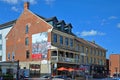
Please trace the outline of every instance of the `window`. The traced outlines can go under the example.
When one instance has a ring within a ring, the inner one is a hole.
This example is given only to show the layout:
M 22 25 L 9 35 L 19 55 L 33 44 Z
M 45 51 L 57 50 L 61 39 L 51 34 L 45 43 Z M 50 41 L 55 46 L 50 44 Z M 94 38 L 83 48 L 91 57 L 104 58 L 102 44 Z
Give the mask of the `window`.
M 69 30 L 67 26 L 66 28 L 65 26 L 64 31 L 68 33 Z
M 30 55 L 30 53 L 28 49 L 26 52 L 26 59 L 29 59 Z
M 65 45 L 69 46 L 68 45 L 69 43 L 68 42 L 68 38 L 65 38 Z
M 60 44 L 63 44 L 63 36 L 60 36 Z
M 29 45 L 29 38 L 27 38 L 29 37 L 25 38 L 25 45 Z
M 79 44 L 76 44 L 76 51 L 79 51 Z
M 2 44 L 0 44 L 0 50 L 2 50 Z
M 88 61 L 88 56 L 86 56 L 86 64 L 90 63 Z
M 62 25 L 60 24 L 57 25 L 58 30 L 61 30 L 62 29 Z
M 84 46 L 82 46 L 82 53 L 84 53 Z
M 52 51 L 51 57 L 52 56 L 57 56 L 57 51 Z
M 8 60 L 10 60 L 10 53 L 8 53 Z
M 0 56 L 0 61 L 2 61 L 2 56 Z
M 0 39 L 2 39 L 2 34 L 0 34 Z
M 56 44 L 57 42 L 57 34 L 54 34 L 53 36 L 53 40 Z
M 94 62 L 96 65 L 96 58 L 94 58 Z
M 29 27 L 30 26 L 26 25 L 26 35 L 29 31 Z
M 92 47 L 90 52 L 92 55 L 93 50 Z
M 81 56 L 82 61 L 81 59 L 82 63 L 84 63 L 84 56 Z
M 73 39 L 70 39 L 70 47 L 73 47 Z
M 86 54 L 88 54 L 88 47 L 86 47 Z
M 93 60 L 92 59 L 94 58 L 90 57 L 90 64 L 92 64 Z
M 14 61 L 15 55 L 13 51 L 12 54 L 12 61 Z

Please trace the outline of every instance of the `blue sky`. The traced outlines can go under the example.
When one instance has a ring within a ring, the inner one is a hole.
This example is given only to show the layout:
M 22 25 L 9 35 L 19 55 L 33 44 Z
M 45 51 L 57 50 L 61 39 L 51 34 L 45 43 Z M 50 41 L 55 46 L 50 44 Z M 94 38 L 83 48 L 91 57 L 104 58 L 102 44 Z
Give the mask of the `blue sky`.
M 119 48 L 120 42 L 120 36 L 119 38 L 120 32 L 120 0 L 0 0 L 0 24 L 2 24 L 8 21 L 16 19 L 19 17 L 23 10 L 23 4 L 25 1 L 29 1 L 30 3 L 30 9 L 31 11 L 40 15 L 44 17 L 49 18 L 55 16 L 59 19 L 57 20 L 65 20 L 66 23 L 70 23 L 73 25 L 73 29 L 72 31 L 78 36 L 87 40 L 91 41 L 95 40 L 96 43 L 108 50 L 107 53 L 107 58 L 109 58 L 109 56 L 112 52 L 112 54 L 116 53 L 120 53 L 120 46 Z

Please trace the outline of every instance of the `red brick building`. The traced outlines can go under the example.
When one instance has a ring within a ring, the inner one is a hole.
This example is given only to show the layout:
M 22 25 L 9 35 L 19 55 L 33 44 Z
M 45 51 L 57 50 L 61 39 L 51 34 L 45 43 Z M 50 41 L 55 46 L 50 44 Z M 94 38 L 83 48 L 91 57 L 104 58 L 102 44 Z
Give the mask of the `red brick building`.
M 110 61 L 109 66 L 110 72 L 110 76 L 112 76 L 117 73 L 118 75 L 120 72 L 120 54 L 111 54 L 110 56 L 109 63 Z
M 79 38 L 73 33 L 72 32 L 72 26 L 70 23 L 68 24 L 65 23 L 64 20 L 60 21 L 58 21 L 56 17 L 49 18 L 45 18 L 34 13 L 29 10 L 29 3 L 25 3 L 24 6 L 24 10 L 20 16 L 16 21 L 12 28 L 6 37 L 6 59 L 7 61 L 11 60 L 15 61 L 19 60 L 20 62 L 20 68 L 22 69 L 27 68 L 25 69 L 30 69 L 30 73 L 36 75 L 48 73 L 54 73 L 59 74 L 60 71 L 57 71 L 57 68 L 62 67 L 70 68 L 68 67 L 75 68 L 79 68 L 82 66 L 86 66 L 83 68 L 86 68 L 86 72 L 90 73 L 89 66 L 93 64 L 98 66 L 102 66 L 102 67 L 106 65 L 106 49 L 105 49 L 94 42 L 88 41 L 81 38 Z M 105 72 L 103 71 L 101 71 L 101 74 Z M 95 75 L 96 73 L 92 71 Z M 86 67 L 87 65 L 88 67 L 88 68 Z
M 51 34 L 50 32 L 52 28 L 52 26 L 46 22 L 39 16 L 36 15 L 29 10 L 29 3 L 25 3 L 24 6 L 24 10 L 23 12 L 17 20 L 16 22 L 6 37 L 6 59 L 7 61 L 11 60 L 15 60 L 15 61 L 19 60 L 20 62 L 20 66 L 23 70 L 23 68 L 27 68 L 27 69 L 29 68 L 29 64 L 36 63 L 40 63 L 40 59 L 34 59 L 30 56 L 32 56 L 32 35 L 37 33 L 46 32 L 48 33 L 48 37 L 47 41 L 50 42 L 51 42 Z M 48 50 L 48 55 L 46 59 L 50 60 L 49 59 L 49 52 Z M 46 73 L 49 71 L 47 70 L 45 71 L 48 71 L 44 73 Z M 29 63 L 30 62 L 32 63 Z M 44 65 L 43 66 L 44 68 Z M 42 66 L 41 67 L 42 69 Z

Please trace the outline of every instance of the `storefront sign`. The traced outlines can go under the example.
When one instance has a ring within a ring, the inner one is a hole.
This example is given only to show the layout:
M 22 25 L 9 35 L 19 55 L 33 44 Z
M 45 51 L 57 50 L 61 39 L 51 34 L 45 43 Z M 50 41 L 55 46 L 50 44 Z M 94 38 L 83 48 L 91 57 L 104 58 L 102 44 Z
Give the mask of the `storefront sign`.
M 32 54 L 32 59 L 41 59 L 42 58 L 42 54 Z

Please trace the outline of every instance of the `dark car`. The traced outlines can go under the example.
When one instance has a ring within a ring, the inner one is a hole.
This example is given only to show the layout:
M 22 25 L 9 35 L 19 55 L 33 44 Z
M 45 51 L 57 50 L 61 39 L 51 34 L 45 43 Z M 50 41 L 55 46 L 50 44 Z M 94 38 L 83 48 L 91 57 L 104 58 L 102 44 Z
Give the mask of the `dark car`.
M 51 75 L 43 75 L 43 76 L 39 78 L 42 80 L 50 80 L 52 78 Z
M 56 75 L 58 76 L 54 76 L 52 80 L 58 80 L 56 79 L 63 80 L 70 80 L 72 79 L 64 75 Z

